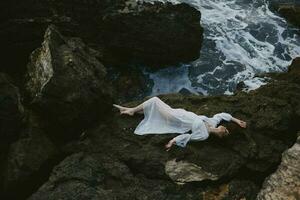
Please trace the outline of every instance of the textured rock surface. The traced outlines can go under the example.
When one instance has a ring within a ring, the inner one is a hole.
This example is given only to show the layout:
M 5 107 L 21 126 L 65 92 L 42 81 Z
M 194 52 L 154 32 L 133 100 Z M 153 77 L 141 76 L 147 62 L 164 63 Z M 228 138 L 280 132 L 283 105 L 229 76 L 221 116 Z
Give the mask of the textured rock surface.
M 8 153 L 5 165 L 4 164 L 3 176 L 4 178 L 3 183 L 3 187 L 8 199 L 8 197 L 12 198 L 18 195 L 26 195 L 26 191 L 33 191 L 36 183 L 41 184 L 39 179 L 38 174 L 42 167 L 48 167 L 44 165 L 46 165 L 57 155 L 58 151 L 56 147 L 46 136 L 39 124 L 36 117 L 32 115 L 29 115 L 26 124 L 27 124 L 21 134 L 20 138 L 15 142 L 11 144 Z M 14 193 L 15 190 L 18 190 L 18 193 Z
M 36 193 L 29 198 L 31 200 L 37 200 L 46 199 L 50 200 L 63 199 L 131 199 L 166 199 L 167 195 L 164 191 L 168 188 L 168 184 L 161 185 L 157 184 L 160 181 L 146 180 L 142 178 L 135 178 L 129 168 L 121 162 L 109 156 L 104 156 L 100 154 L 93 154 L 77 153 L 67 158 L 54 169 L 47 183 L 42 186 Z
M 74 136 L 92 124 L 102 116 L 109 114 L 112 105 L 111 90 L 105 79 L 106 71 L 104 67 L 97 59 L 97 52 L 84 45 L 79 39 L 75 38 L 68 39 L 63 37 L 54 26 L 50 26 L 45 33 L 45 38 L 41 48 L 34 51 L 31 56 L 31 61 L 28 66 L 28 70 L 26 87 L 30 101 L 37 106 L 37 111 L 45 117 L 55 123 L 58 130 L 63 130 L 66 136 L 69 131 Z
M 105 198 L 106 194 L 111 196 L 111 192 L 99 189 L 98 191 L 97 188 L 104 180 L 104 170 L 100 161 L 89 155 L 85 156 L 82 154 L 74 154 L 55 167 L 51 176 L 48 183 L 42 186 L 38 192 L 29 199 L 81 199 L 108 199 L 110 198 Z M 95 187 L 90 187 L 89 185 L 93 185 Z
M 4 177 L 3 176 L 4 165 L 6 161 L 9 145 L 17 140 L 23 127 L 24 123 L 24 108 L 21 102 L 21 98 L 19 90 L 12 82 L 10 78 L 5 73 L 0 73 L 0 199 L 1 197 Z
M 268 177 L 264 183 L 262 189 L 258 195 L 257 200 L 284 200 L 288 199 L 293 200 L 300 199 L 300 135 L 297 141 L 290 149 L 286 150 L 283 154 L 281 163 L 275 173 Z
M 134 98 L 135 100 L 142 99 L 145 93 L 149 93 L 153 90 L 151 88 L 152 84 L 147 83 L 146 78 L 148 77 L 142 73 L 139 69 L 131 69 L 129 70 L 122 71 L 115 73 L 114 72 L 114 76 L 110 77 L 115 92 L 114 97 L 119 101 L 124 102 L 128 102 L 128 98 L 132 101 Z

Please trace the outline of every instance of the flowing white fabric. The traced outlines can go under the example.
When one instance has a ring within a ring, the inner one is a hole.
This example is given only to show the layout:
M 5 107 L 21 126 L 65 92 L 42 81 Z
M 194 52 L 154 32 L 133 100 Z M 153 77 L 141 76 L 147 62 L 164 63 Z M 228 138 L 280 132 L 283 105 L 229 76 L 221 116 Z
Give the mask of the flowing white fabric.
M 152 97 L 143 103 L 144 118 L 135 129 L 134 133 L 138 135 L 153 134 L 180 133 L 180 136 L 175 137 L 176 145 L 183 147 L 185 147 L 190 140 L 199 141 L 207 139 L 209 135 L 205 122 L 209 124 L 210 126 L 215 127 L 219 124 L 221 120 L 231 121 L 232 117 L 229 113 L 219 113 L 210 118 L 203 115 L 197 115 L 193 113 L 180 108 L 176 109 L 172 108 L 160 99 L 157 97 Z M 191 131 L 191 134 L 186 132 Z

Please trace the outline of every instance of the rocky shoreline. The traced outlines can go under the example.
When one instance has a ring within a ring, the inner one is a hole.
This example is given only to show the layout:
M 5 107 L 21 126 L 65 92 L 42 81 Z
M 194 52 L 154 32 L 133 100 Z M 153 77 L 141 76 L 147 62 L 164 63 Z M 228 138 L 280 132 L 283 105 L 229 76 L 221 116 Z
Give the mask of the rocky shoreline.
M 221 139 L 210 137 L 207 141 L 191 143 L 184 149 L 177 147 L 170 152 L 165 152 L 162 146 L 174 135 L 135 136 L 133 131 L 143 116 L 128 117 L 122 116 L 115 110 L 110 123 L 100 125 L 96 128 L 86 130 L 87 137 L 83 140 L 69 142 L 61 147 L 61 151 L 68 156 L 54 168 L 48 180 L 28 199 L 56 199 L 60 198 L 73 199 L 133 199 L 212 199 L 255 199 L 265 177 L 275 171 L 281 160 L 282 152 L 291 147 L 296 140 L 298 128 L 297 124 L 300 118 L 300 106 L 298 101 L 300 92 L 300 59 L 295 59 L 288 73 L 272 74 L 272 81 L 259 89 L 248 93 L 240 91 L 233 96 L 203 97 L 191 95 L 185 96 L 176 94 L 159 96 L 173 107 L 181 107 L 199 114 L 211 115 L 216 112 L 227 111 L 234 115 L 247 120 L 249 127 L 244 130 L 231 123 L 227 124 L 232 134 L 228 137 Z M 181 185 L 177 184 L 173 177 L 180 177 Z M 140 102 L 132 102 L 127 105 L 135 105 Z M 183 161 L 185 167 L 180 167 Z M 195 167 L 201 169 L 197 171 Z
M 158 135 L 138 136 L 133 134 L 134 129 L 144 116 L 120 116 L 117 110 L 112 109 L 112 103 L 120 100 L 120 96 L 129 95 L 135 96 L 141 90 L 142 78 L 132 81 L 131 73 L 132 65 L 147 64 L 155 70 L 157 66 L 162 67 L 167 64 L 190 61 L 199 57 L 203 31 L 199 23 L 201 14 L 186 4 L 175 5 L 158 3 L 146 4 L 130 1 L 116 0 L 112 2 L 94 0 L 69 2 L 65 1 L 31 1 L 32 7 L 25 7 L 29 3 L 2 2 L 0 20 L 0 37 L 5 39 L 1 47 L 4 51 L 0 79 L 0 159 L 0 199 L 123 199 L 251 199 L 269 199 L 265 191 L 272 191 L 277 196 L 274 181 L 283 179 L 288 174 L 282 173 L 282 169 L 293 164 L 290 173 L 294 182 L 300 181 L 294 168 L 299 168 L 298 154 L 296 141 L 300 116 L 300 58 L 295 59 L 286 73 L 265 74 L 271 78 L 268 84 L 248 93 L 239 90 L 232 96 L 202 96 L 174 94 L 160 95 L 160 98 L 173 107 L 186 109 L 193 112 L 210 116 L 216 113 L 225 111 L 246 120 L 249 126 L 244 130 L 231 123 L 226 124 L 232 134 L 222 139 L 211 136 L 207 141 L 190 143 L 187 148 L 174 147 L 170 152 L 164 151 L 164 144 L 175 135 Z M 112 84 L 107 77 L 107 66 L 111 66 L 123 75 Z M 144 99 L 126 103 L 131 106 L 141 103 Z M 138 69 L 133 77 L 140 77 Z M 296 191 L 298 185 L 290 185 Z M 281 162 L 282 153 L 290 148 L 284 155 Z M 289 194 L 296 198 L 297 192 Z M 11 11 L 17 12 L 14 16 L 10 15 Z

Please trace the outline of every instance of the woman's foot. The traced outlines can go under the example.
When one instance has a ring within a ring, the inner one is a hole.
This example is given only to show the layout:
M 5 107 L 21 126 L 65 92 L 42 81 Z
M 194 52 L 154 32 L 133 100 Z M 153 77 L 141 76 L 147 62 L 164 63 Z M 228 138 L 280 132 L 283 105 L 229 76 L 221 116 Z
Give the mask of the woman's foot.
M 247 125 L 245 121 L 239 120 L 238 119 L 237 123 L 240 127 L 245 128 L 246 128 Z
M 127 108 L 116 104 L 115 104 L 112 105 L 117 108 L 121 111 L 127 110 L 125 109 Z
M 133 108 L 128 108 L 125 110 L 121 111 L 121 114 L 126 114 L 132 116 L 134 115 L 134 111 Z
M 121 115 L 122 114 L 127 114 L 131 116 L 134 115 L 134 112 L 132 108 L 129 108 L 125 107 L 115 104 L 113 104 L 113 106 L 119 109 Z
M 166 151 L 169 151 L 174 144 L 175 144 L 175 140 L 171 139 L 173 140 L 171 140 L 165 145 Z

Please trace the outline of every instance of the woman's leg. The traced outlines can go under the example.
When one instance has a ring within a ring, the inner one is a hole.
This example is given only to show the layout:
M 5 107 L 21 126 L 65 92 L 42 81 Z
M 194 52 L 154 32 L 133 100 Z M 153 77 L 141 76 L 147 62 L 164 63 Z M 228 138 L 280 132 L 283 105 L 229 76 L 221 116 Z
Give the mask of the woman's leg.
M 156 97 L 153 97 L 149 99 L 135 107 L 131 108 L 130 107 L 126 107 L 114 104 L 112 105 L 115 107 L 119 109 L 121 114 L 127 114 L 132 116 L 133 115 L 136 113 L 144 114 L 143 113 L 143 108 L 144 104 L 160 100 Z
M 137 106 L 132 108 L 128 107 L 121 106 L 119 105 L 113 104 L 113 106 L 119 109 L 121 114 L 127 114 L 131 116 L 135 114 L 133 113 L 141 113 L 142 115 L 143 111 L 143 105 L 141 104 Z
M 237 118 L 234 118 L 231 114 L 223 112 L 221 113 L 216 114 L 213 116 L 213 120 L 214 118 L 217 122 L 217 124 L 221 122 L 222 120 L 229 121 L 227 122 L 232 121 L 239 125 L 240 127 L 245 128 L 246 128 L 247 124 L 246 122 L 241 120 Z
M 127 114 L 132 116 L 133 115 L 136 113 L 140 113 L 143 114 L 144 105 L 145 106 L 147 106 L 149 104 L 153 104 L 153 103 L 157 104 L 157 108 L 165 118 L 169 119 L 169 118 L 173 116 L 169 113 L 171 112 L 168 110 L 172 108 L 160 99 L 157 97 L 153 97 L 145 101 L 139 105 L 135 107 L 132 108 L 120 106 L 120 105 L 113 104 L 113 106 L 119 109 L 121 114 Z

